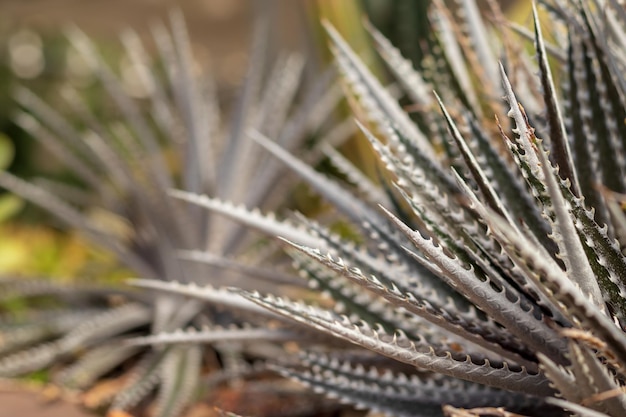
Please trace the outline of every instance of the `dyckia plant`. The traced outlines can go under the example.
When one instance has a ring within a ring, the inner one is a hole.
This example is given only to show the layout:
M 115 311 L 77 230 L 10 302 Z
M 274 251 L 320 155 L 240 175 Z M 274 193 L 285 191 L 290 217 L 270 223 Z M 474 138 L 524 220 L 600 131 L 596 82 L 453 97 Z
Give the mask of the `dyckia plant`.
M 302 275 L 332 298 L 334 308 L 291 300 L 262 292 L 234 292 L 300 325 L 357 345 L 355 349 L 304 345 L 300 363 L 277 361 L 275 369 L 345 402 L 396 416 L 556 415 L 617 416 L 626 415 L 626 256 L 626 219 L 623 208 L 626 185 L 626 77 L 626 13 L 617 0 L 581 2 L 543 1 L 551 30 L 551 44 L 544 39 L 538 15 L 533 6 L 534 34 L 521 27 L 512 35 L 493 2 L 489 3 L 497 28 L 485 24 L 475 1 L 459 0 L 453 9 L 433 0 L 428 19 L 433 29 L 427 56 L 416 71 L 382 35 L 370 27 L 371 37 L 416 111 L 408 114 L 330 25 L 326 25 L 335 57 L 359 120 L 358 125 L 382 162 L 380 189 L 343 160 L 337 162 L 355 186 L 351 189 L 322 175 L 259 132 L 253 135 L 257 142 L 304 179 L 362 231 L 362 244 L 352 243 L 323 226 L 302 218 L 299 225 L 249 213 L 246 224 L 282 238 Z M 214 198 L 178 192 L 177 196 L 214 211 L 222 204 Z M 528 37 L 534 39 L 536 62 L 526 55 Z M 489 35 L 495 28 L 503 31 L 499 39 Z
M 0 328 L 0 377 L 21 375 L 53 367 L 52 380 L 72 389 L 87 390 L 103 380 L 116 378 L 117 389 L 98 396 L 87 396 L 90 406 L 108 405 L 110 410 L 121 413 L 132 410 L 155 391 L 154 416 L 175 416 L 198 395 L 203 369 L 223 369 L 223 378 L 245 372 L 252 360 L 276 356 L 276 348 L 269 341 L 292 339 L 294 335 L 282 329 L 267 329 L 267 311 L 218 287 L 226 285 L 249 289 L 274 289 L 292 282 L 279 272 L 269 273 L 261 263 L 277 250 L 258 244 L 247 228 L 171 198 L 172 189 L 181 189 L 255 206 L 275 208 L 286 199 L 272 185 L 287 183 L 281 174 L 286 168 L 270 157 L 258 158 L 246 130 L 254 129 L 275 137 L 286 148 L 297 150 L 305 140 L 328 133 L 330 141 L 339 141 L 350 134 L 354 127 L 320 128 L 341 96 L 338 88 L 331 88 L 331 73 L 316 77 L 316 82 L 305 83 L 304 59 L 297 55 L 281 54 L 266 76 L 268 16 L 258 24 L 245 87 L 234 107 L 232 123 L 223 122 L 215 84 L 206 72 L 197 70 L 181 15 L 171 14 L 171 29 L 156 25 L 153 32 L 159 59 L 152 60 L 136 34 L 128 31 L 121 37 L 128 56 L 148 97 L 141 103 L 125 91 L 115 71 L 100 57 L 91 41 L 77 29 L 69 30 L 69 40 L 97 76 L 104 92 L 99 103 L 108 109 L 117 109 L 110 118 L 94 114 L 86 100 L 72 87 L 61 90 L 70 114 L 62 114 L 25 88 L 18 88 L 14 96 L 22 109 L 16 121 L 85 183 L 83 189 L 49 181 L 38 185 L 1 172 L 0 185 L 47 210 L 118 256 L 119 260 L 149 282 L 135 281 L 148 288 L 135 291 L 82 286 L 67 288 L 46 281 L 34 282 L 21 278 L 0 280 L 1 297 L 34 300 L 33 307 L 25 316 L 4 318 Z M 150 289 L 174 281 L 215 286 L 202 291 L 203 301 Z M 231 205 L 220 207 L 221 211 L 237 213 Z M 253 349 L 248 349 L 248 340 L 255 340 Z

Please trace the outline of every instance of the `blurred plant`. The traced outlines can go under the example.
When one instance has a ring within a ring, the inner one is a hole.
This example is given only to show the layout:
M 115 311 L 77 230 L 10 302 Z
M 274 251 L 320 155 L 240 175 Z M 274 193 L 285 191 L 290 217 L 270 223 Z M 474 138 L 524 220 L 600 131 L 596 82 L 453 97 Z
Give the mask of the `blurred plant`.
M 34 163 L 32 142 L 24 132 L 16 124 L 13 118 L 13 110 L 17 107 L 11 93 L 16 84 L 23 83 L 36 90 L 40 96 L 48 100 L 52 98 L 58 84 L 65 76 L 64 50 L 67 42 L 59 36 L 54 34 L 48 34 L 42 35 L 30 29 L 16 27 L 13 22 L 9 22 L 3 17 L 0 22 L 0 105 L 3 109 L 3 113 L 0 117 L 0 132 L 8 137 L 15 149 L 14 158 L 10 166 L 2 167 L 20 175 L 30 175 L 35 171 L 41 172 L 41 167 L 33 167 Z
M 2 298 L 32 300 L 33 311 L 5 320 L 0 331 L 0 376 L 24 375 L 40 369 L 53 368 L 52 379 L 66 387 L 83 390 L 94 387 L 84 398 L 91 407 L 109 403 L 112 416 L 134 408 L 156 389 L 155 416 L 175 416 L 196 397 L 204 370 L 216 371 L 223 379 L 259 370 L 248 365 L 251 360 L 279 356 L 273 342 L 301 338 L 287 329 L 271 327 L 280 317 L 218 287 L 226 285 L 250 289 L 276 290 L 294 283 L 288 275 L 280 272 L 280 257 L 271 246 L 262 243 L 243 226 L 171 199 L 167 193 L 174 187 L 271 210 L 288 200 L 289 179 L 283 175 L 284 167 L 271 158 L 258 155 L 246 132 L 251 128 L 272 136 L 286 149 L 303 149 L 303 144 L 316 136 L 321 141 L 339 142 L 353 131 L 352 125 L 326 122 L 341 96 L 337 87 L 331 88 L 332 73 L 315 74 L 315 82 L 306 78 L 304 58 L 295 54 L 281 54 L 270 64 L 267 53 L 268 18 L 261 18 L 256 29 L 245 86 L 235 105 L 231 122 L 223 121 L 214 83 L 194 59 L 181 14 L 171 14 L 171 31 L 159 24 L 152 28 L 159 59 L 153 63 L 137 34 L 129 31 L 122 35 L 127 67 L 121 71 L 136 83 L 128 85 L 104 62 L 91 41 L 77 29 L 70 29 L 67 37 L 106 91 L 97 104 L 108 116 L 95 112 L 77 89 L 68 85 L 58 92 L 70 110 L 62 113 L 25 88 L 16 88 L 15 98 L 23 110 L 17 114 L 16 122 L 53 155 L 74 171 L 86 187 L 81 187 L 46 179 L 31 183 L 7 172 L 0 173 L 0 185 L 45 209 L 111 252 L 136 273 L 157 282 L 145 286 L 166 286 L 173 280 L 214 286 L 200 291 L 203 302 L 176 294 L 79 285 L 68 287 L 55 283 L 18 278 L 1 280 Z M 225 204 L 218 209 L 236 215 L 239 208 Z M 307 156 L 313 160 L 322 152 L 311 146 Z M 97 383 L 104 378 L 113 378 L 113 391 L 106 385 Z
M 415 65 L 419 65 L 429 49 L 427 43 L 431 38 L 431 26 L 428 17 L 428 11 L 430 4 L 430 0 L 411 0 L 398 2 L 383 0 L 363 0 L 363 7 L 369 19 L 401 52 L 403 56 Z
M 331 25 L 326 27 L 361 129 L 385 166 L 381 189 L 332 152 L 328 152 L 356 187 L 352 191 L 320 173 L 259 132 L 254 139 L 318 191 L 361 230 L 363 244 L 358 245 L 303 217 L 298 226 L 253 212 L 220 210 L 225 204 L 218 199 L 180 191 L 178 197 L 281 238 L 302 274 L 332 300 L 316 305 L 256 292 L 233 292 L 297 323 L 365 349 L 306 348 L 298 362 L 278 360 L 275 369 L 331 396 L 359 406 L 397 416 L 511 416 L 520 413 L 538 415 L 623 416 L 626 412 L 626 256 L 625 176 L 626 102 L 626 14 L 617 0 L 583 2 L 545 1 L 555 45 L 545 43 L 536 10 L 533 15 L 537 66 L 533 65 L 521 43 L 505 30 L 499 39 L 491 35 L 494 28 L 484 23 L 475 1 L 461 0 L 453 10 L 434 0 L 428 16 L 433 28 L 429 51 L 419 72 L 373 27 L 368 28 L 379 51 L 414 106 L 412 120 Z M 506 29 L 496 2 L 488 2 L 500 29 Z M 192 295 L 201 291 L 183 285 L 165 290 Z M 561 69 L 553 74 L 547 61 L 550 57 Z M 383 139 L 379 139 L 364 123 L 369 122 Z M 559 92 L 553 80 L 564 80 Z
M 21 199 L 14 195 L 7 194 L 3 195 L 0 195 L 0 223 L 15 214 L 21 208 L 22 204 Z M 13 159 L 14 152 L 14 148 L 12 143 L 6 135 L 0 133 L 0 170 L 6 170 Z
M 0 107 L 4 110 L 0 116 L 0 169 L 9 171 L 14 174 L 29 178 L 36 174 L 71 181 L 71 176 L 46 155 L 41 156 L 33 140 L 12 120 L 17 106 L 11 95 L 12 89 L 21 82 L 36 91 L 38 95 L 56 105 L 55 95 L 59 84 L 66 78 L 65 53 L 67 41 L 55 33 L 40 34 L 30 29 L 22 28 L 2 16 L 0 22 Z M 98 269 L 97 279 L 113 279 L 122 272 L 113 259 L 82 239 L 73 231 L 66 233 L 58 229 L 45 212 L 24 204 L 24 200 L 13 194 L 1 192 L 0 197 L 0 274 L 22 274 L 34 276 L 54 276 L 70 279 L 80 275 L 94 277 L 93 271 Z

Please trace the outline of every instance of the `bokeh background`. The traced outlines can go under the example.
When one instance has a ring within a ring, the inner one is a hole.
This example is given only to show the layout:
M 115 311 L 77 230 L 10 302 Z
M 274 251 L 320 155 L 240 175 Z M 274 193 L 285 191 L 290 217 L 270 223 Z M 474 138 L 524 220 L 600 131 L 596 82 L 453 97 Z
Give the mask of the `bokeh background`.
M 263 8 L 269 8 L 273 20 L 270 44 L 274 47 L 302 51 L 307 54 L 316 49 L 310 26 L 316 4 L 283 0 L 266 1 L 228 0 L 189 0 L 185 1 L 123 0 L 104 1 L 46 0 L 33 1 L 3 0 L 0 4 L 0 167 L 29 180 L 75 181 L 64 167 L 38 147 L 13 121 L 16 105 L 11 95 L 16 85 L 24 85 L 52 104 L 63 105 L 57 97 L 65 82 L 86 92 L 91 105 L 98 106 L 99 92 L 94 86 L 94 78 L 81 58 L 67 43 L 63 31 L 75 25 L 92 38 L 108 61 L 115 63 L 126 89 L 139 98 L 143 93 L 136 90 L 132 72 L 127 68 L 130 63 L 124 60 L 119 37 L 122 32 L 131 28 L 146 40 L 150 38 L 152 25 L 158 22 L 167 22 L 170 10 L 179 9 L 184 14 L 193 44 L 194 53 L 200 64 L 209 68 L 216 82 L 222 100 L 227 104 L 236 93 L 246 69 L 254 17 Z M 75 232 L 64 228 L 58 221 L 41 210 L 26 204 L 18 198 L 0 190 L 0 275 L 50 276 L 63 280 L 72 280 L 79 276 L 88 279 L 107 280 L 127 277 L 133 273 L 120 267 L 114 258 L 90 244 Z

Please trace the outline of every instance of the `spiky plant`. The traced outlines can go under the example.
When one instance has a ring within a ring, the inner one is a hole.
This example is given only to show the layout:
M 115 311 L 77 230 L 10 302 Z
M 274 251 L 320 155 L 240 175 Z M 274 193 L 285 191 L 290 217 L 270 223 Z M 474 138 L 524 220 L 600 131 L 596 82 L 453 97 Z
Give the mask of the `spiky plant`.
M 116 378 L 116 389 L 95 391 L 104 394 L 85 397 L 93 407 L 108 402 L 112 411 L 131 410 L 156 389 L 156 416 L 175 416 L 195 398 L 203 369 L 220 369 L 227 375 L 240 375 L 252 359 L 278 355 L 273 346 L 263 341 L 292 339 L 292 333 L 267 328 L 267 313 L 249 301 L 218 288 L 225 285 L 265 290 L 292 283 L 279 272 L 267 273 L 267 266 L 276 262 L 271 246 L 255 244 L 257 238 L 238 223 L 224 222 L 222 218 L 170 198 L 167 194 L 174 188 L 270 209 L 287 200 L 272 187 L 286 182 L 280 176 L 285 167 L 268 157 L 258 159 L 246 133 L 251 128 L 273 136 L 288 149 L 297 149 L 314 134 L 339 141 L 354 129 L 344 124 L 333 130 L 331 122 L 320 128 L 341 96 L 338 88 L 329 88 L 333 74 L 325 74 L 304 86 L 304 60 L 297 54 L 280 54 L 266 76 L 268 16 L 259 20 L 244 89 L 235 104 L 231 123 L 224 123 L 213 80 L 194 60 L 181 14 L 171 13 L 171 30 L 160 24 L 152 28 L 159 57 L 152 60 L 136 33 L 126 32 L 121 39 L 141 85 L 148 95 L 142 102 L 129 96 L 117 74 L 100 56 L 91 41 L 78 29 L 70 29 L 68 38 L 99 80 L 104 93 L 97 105 L 114 114 L 107 117 L 95 114 L 80 93 L 68 86 L 60 92 L 70 110 L 64 115 L 25 88 L 17 88 L 15 98 L 23 110 L 16 116 L 19 124 L 80 178 L 85 188 L 47 181 L 40 184 L 25 181 L 6 172 L 0 174 L 0 185 L 45 209 L 114 253 L 140 277 L 155 280 L 160 285 L 173 281 L 213 286 L 202 291 L 203 302 L 181 295 L 141 290 L 94 288 L 85 283 L 67 288 L 47 281 L 32 281 L 21 278 L 0 280 L 1 297 L 33 300 L 26 316 L 6 317 L 0 328 L 0 377 L 15 376 L 53 367 L 53 380 L 69 388 L 85 390 L 108 378 Z M 224 206 L 222 210 L 237 213 L 236 208 Z M 252 347 L 244 342 L 254 340 Z
M 619 416 L 626 414 L 626 278 L 624 194 L 626 190 L 626 77 L 626 12 L 617 0 L 583 2 L 559 0 L 543 2 L 554 43 L 546 43 L 535 7 L 533 15 L 536 64 L 526 55 L 528 30 L 518 28 L 521 39 L 509 32 L 494 2 L 489 2 L 496 27 L 485 24 L 476 1 L 459 0 L 453 9 L 435 0 L 428 16 L 433 29 L 427 56 L 416 71 L 376 29 L 370 28 L 374 42 L 410 101 L 413 114 L 408 114 L 330 25 L 326 25 L 335 56 L 363 132 L 384 165 L 380 188 L 342 160 L 338 162 L 356 187 L 352 190 L 318 172 L 260 134 L 254 135 L 258 143 L 298 174 L 362 230 L 361 244 L 350 241 L 303 217 L 298 225 L 254 214 L 222 213 L 282 239 L 303 275 L 332 298 L 333 309 L 255 292 L 238 292 L 246 298 L 297 323 L 352 343 L 363 350 L 305 347 L 300 364 L 277 362 L 277 370 L 343 401 L 396 416 L 556 415 Z M 214 211 L 224 204 L 213 198 L 179 192 L 175 195 Z M 499 28 L 501 37 L 491 36 Z

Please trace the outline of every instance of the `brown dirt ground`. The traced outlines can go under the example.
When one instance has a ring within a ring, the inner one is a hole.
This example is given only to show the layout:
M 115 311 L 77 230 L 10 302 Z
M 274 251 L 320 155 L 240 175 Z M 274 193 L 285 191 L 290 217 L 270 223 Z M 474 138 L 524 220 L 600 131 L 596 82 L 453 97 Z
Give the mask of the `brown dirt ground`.
M 51 398 L 44 393 L 26 387 L 10 384 L 0 384 L 0 417 L 94 417 L 94 415 L 69 402 Z

